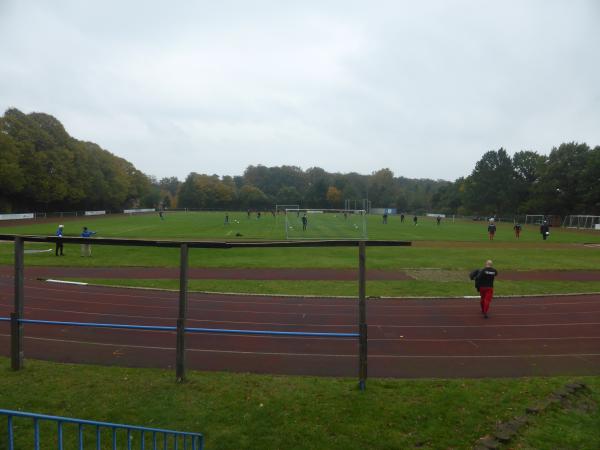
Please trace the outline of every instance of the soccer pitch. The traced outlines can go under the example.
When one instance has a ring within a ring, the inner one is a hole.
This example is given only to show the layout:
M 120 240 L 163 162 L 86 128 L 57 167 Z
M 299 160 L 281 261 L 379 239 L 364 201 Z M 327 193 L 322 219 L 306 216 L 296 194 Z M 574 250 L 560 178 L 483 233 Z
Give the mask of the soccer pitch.
M 65 236 L 79 236 L 84 225 L 98 233 L 96 237 L 115 237 L 149 239 L 214 240 L 286 240 L 286 223 L 284 214 L 274 216 L 270 213 L 263 213 L 259 219 L 255 212 L 248 216 L 246 212 L 178 212 L 166 212 L 164 221 L 156 214 L 91 216 L 85 217 L 32 221 L 0 227 L 0 234 L 19 234 L 54 235 L 58 224 L 65 224 Z M 381 216 L 366 215 L 365 220 L 369 239 L 389 239 L 415 241 L 434 241 L 469 242 L 493 245 L 497 243 L 526 244 L 555 244 L 600 243 L 600 232 L 571 230 L 558 228 L 552 229 L 548 242 L 542 242 L 538 226 L 524 225 L 520 240 L 516 240 L 510 223 L 497 223 L 498 230 L 493 242 L 488 242 L 487 222 L 444 219 L 438 227 L 434 218 L 420 217 L 417 226 L 408 218 L 401 224 L 399 216 L 389 216 L 387 224 L 383 224 Z M 359 218 L 349 215 L 346 221 L 340 213 L 336 217 L 320 214 L 308 214 L 308 224 L 306 233 L 300 237 L 336 239 L 334 238 L 361 239 L 363 235 L 357 230 L 361 225 Z M 291 212 L 290 223 L 298 233 L 290 234 L 291 239 L 302 232 L 302 221 Z M 229 220 L 225 222 L 226 213 Z
M 410 281 L 374 281 L 369 283 L 369 295 L 452 295 L 463 293 L 469 285 L 467 273 L 492 258 L 498 271 L 561 270 L 597 270 L 600 265 L 600 247 L 587 246 L 583 243 L 600 243 L 600 232 L 552 229 L 550 239 L 543 242 L 537 226 L 524 226 L 520 240 L 515 239 L 511 223 L 499 223 L 495 239 L 489 242 L 486 222 L 445 220 L 438 226 L 433 218 L 420 217 L 416 227 L 410 219 L 401 224 L 399 216 L 390 216 L 384 225 L 381 216 L 366 215 L 369 239 L 412 241 L 412 247 L 367 248 L 367 269 L 393 270 L 423 270 L 429 279 Z M 224 212 L 168 212 L 163 220 L 156 214 L 134 215 L 116 215 L 48 220 L 0 227 L 0 234 L 48 235 L 53 236 L 59 224 L 65 224 L 65 236 L 79 236 L 84 225 L 96 232 L 98 237 L 121 237 L 126 238 L 234 241 L 239 240 L 285 240 L 285 216 L 265 213 L 259 219 L 254 212 L 249 218 L 246 212 L 229 212 L 227 224 Z M 241 269 L 357 269 L 357 252 L 356 248 L 325 248 L 190 249 L 189 267 Z M 179 250 L 154 247 L 120 247 L 93 245 L 93 258 L 81 258 L 79 245 L 65 244 L 65 257 L 54 257 L 54 244 L 26 243 L 26 250 L 44 249 L 50 252 L 25 254 L 26 266 L 102 267 L 115 269 L 115 275 L 119 267 L 179 267 Z M 194 280 L 194 288 L 204 290 L 269 293 L 297 293 L 353 295 L 357 289 L 352 282 L 279 281 L 217 280 Z M 540 282 L 505 282 L 504 292 L 519 293 L 554 292 L 586 292 L 599 291 L 597 283 Z M 0 265 L 13 266 L 13 246 L 6 242 L 0 244 Z M 119 284 L 173 288 L 167 280 L 144 281 L 123 279 Z M 310 237 L 321 238 L 317 232 L 315 214 L 309 218 Z

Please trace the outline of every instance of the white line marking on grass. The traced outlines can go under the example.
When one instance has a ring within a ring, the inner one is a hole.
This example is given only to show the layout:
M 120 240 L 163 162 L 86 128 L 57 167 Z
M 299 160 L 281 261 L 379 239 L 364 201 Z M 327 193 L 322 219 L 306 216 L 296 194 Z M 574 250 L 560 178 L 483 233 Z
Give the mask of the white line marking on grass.
M 85 286 L 89 284 L 85 282 L 80 282 L 64 280 L 50 279 L 46 279 L 45 281 L 47 282 L 65 284 L 78 285 Z

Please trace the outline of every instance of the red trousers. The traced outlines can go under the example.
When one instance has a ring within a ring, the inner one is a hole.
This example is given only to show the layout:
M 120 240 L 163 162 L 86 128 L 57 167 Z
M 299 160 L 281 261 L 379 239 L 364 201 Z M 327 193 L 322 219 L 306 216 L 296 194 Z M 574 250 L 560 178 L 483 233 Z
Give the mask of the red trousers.
M 480 292 L 481 302 L 480 300 L 481 309 L 483 313 L 487 314 L 490 305 L 492 300 L 493 294 L 493 288 L 489 287 L 480 287 L 479 292 Z

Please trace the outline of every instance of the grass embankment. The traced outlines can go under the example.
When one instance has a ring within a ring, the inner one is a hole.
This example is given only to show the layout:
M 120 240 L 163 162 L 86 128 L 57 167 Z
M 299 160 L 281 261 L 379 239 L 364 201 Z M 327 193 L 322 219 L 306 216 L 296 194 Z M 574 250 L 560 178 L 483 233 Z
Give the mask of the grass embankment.
M 105 421 L 134 424 L 205 433 L 207 449 L 387 449 L 409 448 L 438 449 L 444 448 L 467 449 L 481 436 L 492 431 L 496 423 L 523 413 L 525 407 L 543 398 L 570 379 L 564 377 L 480 380 L 399 380 L 369 379 L 367 392 L 357 391 L 355 379 L 270 376 L 243 374 L 189 372 L 189 381 L 181 385 L 175 384 L 173 371 L 48 363 L 28 360 L 24 372 L 10 372 L 8 359 L 0 357 L 0 389 L 3 408 Z M 587 417 L 575 412 L 558 412 L 537 418 L 526 432 L 523 448 L 563 448 L 598 449 L 600 416 L 597 411 Z M 18 420 L 19 448 L 31 448 L 31 428 L 28 422 Z M 592 389 L 595 400 L 600 403 L 600 377 L 583 377 Z M 552 444 L 531 447 L 528 442 L 540 442 L 538 435 L 552 432 Z M 46 449 L 56 447 L 50 430 L 42 430 Z M 5 436 L 6 422 L 0 420 L 0 435 Z
M 236 293 L 301 295 L 326 296 L 356 296 L 358 291 L 357 282 L 337 281 L 272 281 L 240 280 L 190 280 L 188 286 L 191 291 L 225 292 Z M 367 295 L 377 297 L 424 297 L 428 296 L 451 297 L 459 297 L 467 295 L 478 295 L 472 287 L 472 282 L 466 281 L 434 282 L 428 281 L 413 280 L 409 281 L 372 281 L 367 283 Z M 531 281 L 505 281 L 497 280 L 495 284 L 495 296 L 520 295 L 534 295 L 600 292 L 600 282 Z M 165 279 L 91 279 L 69 278 L 70 281 L 81 281 L 99 285 L 138 287 L 179 290 L 179 280 Z

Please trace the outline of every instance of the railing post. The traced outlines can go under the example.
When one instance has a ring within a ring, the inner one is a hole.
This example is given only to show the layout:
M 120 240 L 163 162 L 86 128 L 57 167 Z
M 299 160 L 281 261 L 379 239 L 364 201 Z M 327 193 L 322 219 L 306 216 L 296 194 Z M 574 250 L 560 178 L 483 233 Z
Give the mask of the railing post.
M 187 302 L 188 280 L 188 245 L 184 243 L 180 248 L 180 279 L 179 302 L 179 309 L 177 323 L 177 335 L 176 358 L 176 378 L 178 382 L 183 382 L 185 379 L 185 329 L 187 314 Z
M 366 257 L 365 242 L 360 240 L 359 247 L 359 388 L 362 392 L 366 389 L 367 369 L 367 330 L 366 307 Z
M 13 370 L 19 370 L 23 368 L 23 360 L 24 356 L 23 345 L 23 325 L 19 320 L 23 318 L 24 312 L 24 242 L 22 237 L 15 237 L 14 244 L 14 307 L 11 316 L 11 366 Z

